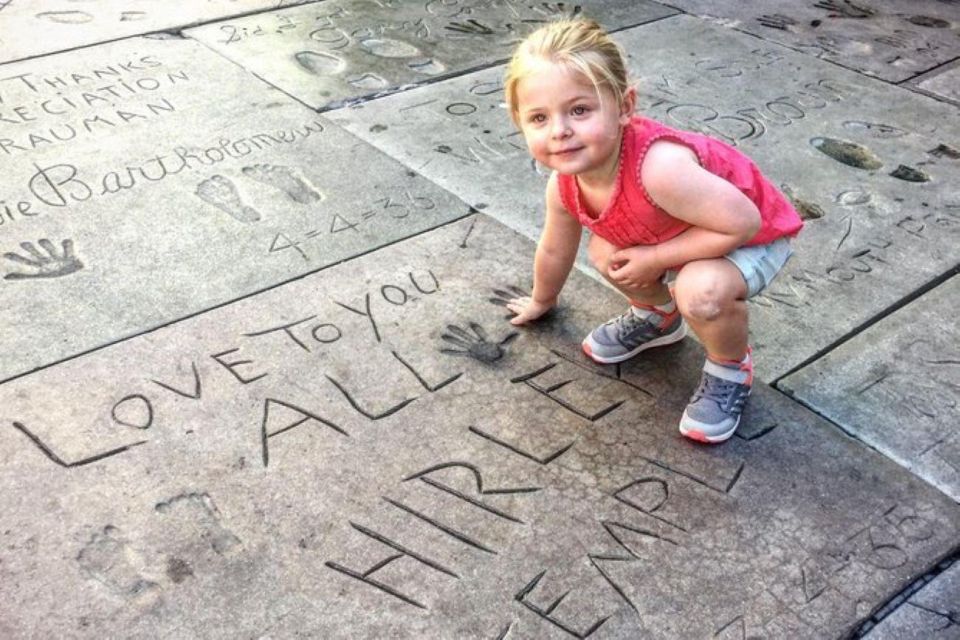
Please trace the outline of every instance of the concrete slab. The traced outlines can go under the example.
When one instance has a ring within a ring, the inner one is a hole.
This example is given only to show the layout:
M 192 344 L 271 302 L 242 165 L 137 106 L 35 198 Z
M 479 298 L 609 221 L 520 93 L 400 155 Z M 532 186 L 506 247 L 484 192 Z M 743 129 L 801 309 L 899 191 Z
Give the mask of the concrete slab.
M 2 0 L 0 4 L 0 63 L 12 61 L 147 33 L 168 30 L 252 12 L 285 7 L 314 0 L 206 0 L 202 2 L 187 0 L 169 0 L 162 3 L 148 3 L 129 0 L 100 0 L 96 2 L 78 2 L 74 0 L 45 0 L 41 3 L 27 0 Z
M 960 56 L 960 8 L 955 3 L 936 0 L 876 0 L 869 2 L 846 0 L 827 0 L 800 4 L 789 0 L 750 0 L 743 2 L 717 2 L 713 0 L 676 0 L 669 3 L 686 12 L 717 19 L 723 24 L 793 48 L 863 73 L 894 82 L 900 82 Z
M 1 380 L 249 294 L 468 214 L 465 204 L 193 41 L 133 39 L 7 66 L 0 90 L 0 167 L 4 177 L 0 201 L 0 306 L 6 309 L 0 359 Z M 358 186 L 357 176 L 371 176 Z
M 0 632 L 5 638 L 59 635 L 166 637 L 422 637 L 663 638 L 767 636 L 813 638 L 841 637 L 954 546 L 960 531 L 960 506 L 785 397 L 758 384 L 742 434 L 721 447 L 702 447 L 680 439 L 675 426 L 703 355 L 691 340 L 619 368 L 590 366 L 578 351 L 579 336 L 620 306 L 614 294 L 575 272 L 564 306 L 538 326 L 516 331 L 496 303 L 506 287 L 527 286 L 534 245 L 484 216 L 463 220 L 182 322 L 4 384 L 0 393 L 0 512 L 4 513 Z
M 513 127 L 504 105 L 502 85 L 503 67 L 496 67 L 345 109 L 328 112 L 327 117 L 461 198 L 469 204 L 532 239 L 539 238 L 543 220 L 543 196 L 548 174 L 535 164 L 529 156 L 522 134 Z
M 202 42 L 310 106 L 323 110 L 369 96 L 388 93 L 413 84 L 431 81 L 506 60 L 514 43 L 538 26 L 554 17 L 584 13 L 615 30 L 675 14 L 675 10 L 647 0 L 588 0 L 580 3 L 530 2 L 523 0 L 431 0 L 421 3 L 405 3 L 392 0 L 328 0 L 323 3 L 267 13 L 191 29 L 186 34 Z
M 774 381 L 914 290 L 954 267 L 959 262 L 957 235 L 960 229 L 960 132 L 954 107 L 862 76 L 775 45 L 686 16 L 677 16 L 615 34 L 630 56 L 630 68 L 639 85 L 641 112 L 674 126 L 702 131 L 743 149 L 795 201 L 808 222 L 784 273 L 751 306 L 754 347 L 760 377 Z M 524 150 L 522 137 L 513 131 L 502 105 L 501 69 L 492 69 L 330 113 L 331 118 L 475 206 L 535 238 L 541 222 L 543 177 L 538 176 Z
M 960 106 L 960 68 L 960 61 L 944 66 L 910 81 L 909 85 L 914 88 L 933 96 L 950 101 Z
M 960 564 L 954 564 L 921 589 L 883 620 L 864 637 L 870 640 L 955 640 L 960 637 L 960 616 L 958 616 L 958 603 L 960 603 Z
M 960 310 L 960 278 L 954 277 L 829 353 L 825 356 L 781 381 L 782 388 L 859 439 L 871 445 L 960 501 L 960 354 L 957 350 L 960 339 L 956 318 Z

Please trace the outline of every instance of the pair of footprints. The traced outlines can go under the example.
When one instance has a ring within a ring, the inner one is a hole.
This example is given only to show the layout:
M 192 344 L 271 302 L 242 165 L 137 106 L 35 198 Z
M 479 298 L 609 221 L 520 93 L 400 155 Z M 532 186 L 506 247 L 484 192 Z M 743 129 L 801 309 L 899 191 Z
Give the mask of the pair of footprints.
M 223 523 L 221 514 L 210 495 L 204 492 L 192 492 L 179 495 L 155 505 L 155 512 L 176 521 L 170 524 L 170 536 L 164 541 L 173 547 L 167 550 L 138 548 L 117 526 L 108 525 L 95 533 L 75 557 L 83 576 L 102 584 L 115 594 L 130 599 L 148 596 L 159 591 L 165 575 L 167 581 L 177 584 L 194 575 L 192 563 L 209 562 L 208 550 L 220 557 L 227 557 L 243 542 Z
M 298 204 L 309 204 L 319 202 L 323 199 L 322 195 L 289 167 L 265 164 L 258 164 L 245 167 L 240 171 L 244 176 L 277 189 Z M 196 195 L 206 202 L 218 208 L 240 222 L 251 223 L 259 221 L 262 216 L 258 211 L 244 201 L 235 183 L 227 177 L 217 174 L 196 185 Z

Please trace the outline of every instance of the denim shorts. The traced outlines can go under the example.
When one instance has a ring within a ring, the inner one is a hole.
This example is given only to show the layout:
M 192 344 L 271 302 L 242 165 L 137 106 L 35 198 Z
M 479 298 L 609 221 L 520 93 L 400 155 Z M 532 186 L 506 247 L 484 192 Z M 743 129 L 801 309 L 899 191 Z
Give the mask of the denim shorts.
M 724 257 L 733 263 L 741 273 L 746 281 L 748 298 L 755 296 L 768 286 L 786 263 L 793 253 L 790 243 L 790 239 L 785 237 L 776 240 L 769 244 L 739 247 Z M 664 275 L 664 282 L 671 286 L 678 272 L 670 270 Z
M 786 263 L 793 253 L 789 238 L 780 238 L 769 244 L 740 247 L 724 257 L 729 260 L 740 270 L 746 282 L 748 291 L 747 295 L 748 299 L 758 294 L 769 285 Z

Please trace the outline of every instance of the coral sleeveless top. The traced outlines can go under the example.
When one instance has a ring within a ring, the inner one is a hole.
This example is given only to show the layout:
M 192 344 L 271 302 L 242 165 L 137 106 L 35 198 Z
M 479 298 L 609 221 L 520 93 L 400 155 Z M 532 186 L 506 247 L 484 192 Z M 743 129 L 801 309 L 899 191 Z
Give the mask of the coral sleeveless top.
M 624 130 L 618 174 L 612 195 L 604 210 L 595 219 L 586 212 L 575 175 L 558 174 L 558 184 L 562 204 L 581 224 L 618 247 L 655 244 L 668 240 L 686 230 L 691 225 L 670 215 L 654 203 L 641 184 L 640 170 L 647 151 L 656 140 L 667 139 L 693 149 L 703 168 L 733 184 L 758 207 L 762 220 L 760 229 L 745 245 L 767 244 L 782 237 L 796 235 L 804 224 L 795 209 L 782 193 L 767 180 L 751 160 L 733 147 L 705 135 L 677 130 L 650 119 L 634 116 Z

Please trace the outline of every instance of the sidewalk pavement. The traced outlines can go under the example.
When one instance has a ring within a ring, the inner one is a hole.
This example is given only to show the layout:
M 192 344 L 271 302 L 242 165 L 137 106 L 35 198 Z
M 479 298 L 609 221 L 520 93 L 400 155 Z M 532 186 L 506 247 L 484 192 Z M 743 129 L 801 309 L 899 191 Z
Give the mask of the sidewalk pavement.
M 959 638 L 960 442 L 958 239 L 960 232 L 960 5 L 949 0 L 791 3 L 619 0 L 536 2 L 516 0 L 219 0 L 157 3 L 0 0 L 0 304 L 7 310 L 0 362 L 0 637 L 329 638 Z M 675 424 L 699 375 L 703 351 L 692 338 L 621 365 L 596 366 L 578 351 L 584 334 L 624 306 L 581 258 L 555 314 L 519 331 L 504 320 L 503 299 L 530 290 L 533 245 L 541 228 L 544 173 L 531 161 L 502 104 L 503 63 L 520 37 L 555 16 L 581 14 L 598 19 L 625 49 L 643 113 L 677 127 L 706 132 L 746 151 L 797 205 L 807 223 L 785 272 L 749 306 L 758 382 L 737 436 L 722 446 L 704 447 L 680 438 Z

